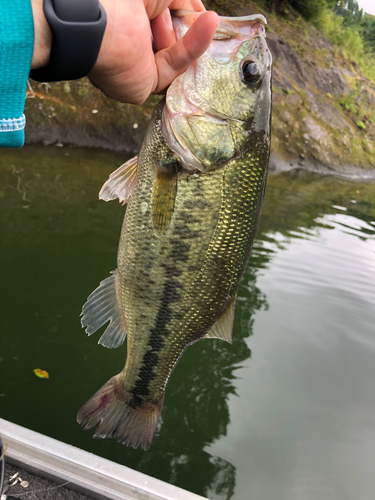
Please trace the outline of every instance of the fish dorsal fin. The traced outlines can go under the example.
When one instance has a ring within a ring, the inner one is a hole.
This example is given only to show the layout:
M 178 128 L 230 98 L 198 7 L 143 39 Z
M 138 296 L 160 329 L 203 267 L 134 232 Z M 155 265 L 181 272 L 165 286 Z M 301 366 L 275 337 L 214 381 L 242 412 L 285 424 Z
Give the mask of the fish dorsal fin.
M 118 198 L 122 204 L 128 203 L 134 187 L 138 165 L 138 155 L 136 155 L 118 168 L 117 170 L 112 173 L 101 189 L 99 195 L 99 199 L 106 201 L 110 201 Z
M 214 338 L 223 340 L 231 344 L 232 342 L 232 334 L 235 308 L 237 293 L 231 300 L 228 305 L 224 312 L 209 331 L 203 338 Z
M 81 315 L 81 323 L 86 332 L 90 336 L 110 320 L 108 327 L 100 338 L 98 343 L 109 348 L 115 348 L 119 346 L 124 342 L 126 335 L 126 328 L 125 321 L 121 312 L 117 291 L 117 280 L 118 274 L 116 270 L 111 273 L 112 275 L 101 282 L 99 286 L 91 293 L 83 307 Z
M 156 169 L 153 187 L 152 200 L 152 214 L 154 227 L 160 231 L 165 231 L 169 224 L 173 213 L 177 188 L 177 162 L 173 162 L 164 166 L 157 165 Z

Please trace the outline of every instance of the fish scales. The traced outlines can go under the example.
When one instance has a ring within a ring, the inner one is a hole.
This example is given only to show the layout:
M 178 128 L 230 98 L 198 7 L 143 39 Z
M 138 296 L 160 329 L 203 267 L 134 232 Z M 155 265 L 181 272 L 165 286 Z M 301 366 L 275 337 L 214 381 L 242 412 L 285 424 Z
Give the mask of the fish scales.
M 90 335 L 103 325 L 110 323 L 98 343 L 108 347 L 118 347 L 127 338 L 127 359 L 124 369 L 105 384 L 80 410 L 77 419 L 88 428 L 97 427 L 95 437 L 112 437 L 131 446 L 146 449 L 151 445 L 163 403 L 166 384 L 176 364 L 187 346 L 203 338 L 219 338 L 231 342 L 234 309 L 239 281 L 243 273 L 257 231 L 266 182 L 270 146 L 271 74 L 271 59 L 264 37 L 265 18 L 259 15 L 240 18 L 222 18 L 216 35 L 207 53 L 173 82 L 164 99 L 158 105 L 150 122 L 139 156 L 129 161 L 112 174 L 101 190 L 100 197 L 106 201 L 117 198 L 128 204 L 121 233 L 118 254 L 118 269 L 91 294 L 83 308 L 82 324 Z M 173 20 L 176 37 L 181 37 L 199 14 L 182 12 Z
M 127 387 L 131 392 L 139 377 L 139 371 L 145 364 L 152 371 L 155 363 L 144 363 L 152 340 L 160 350 L 155 358 L 160 368 L 147 389 L 158 399 L 164 389 L 166 375 L 175 362 L 165 363 L 167 346 L 162 346 L 166 337 L 172 346 L 170 338 L 173 332 L 169 325 L 171 318 L 177 315 L 185 296 L 190 292 L 196 274 L 202 266 L 214 230 L 217 224 L 222 198 L 223 171 L 212 171 L 203 176 L 182 176 L 178 181 L 177 194 L 173 215 L 169 226 L 162 239 L 153 226 L 151 208 L 142 213 L 142 206 L 151 207 L 152 189 L 152 171 L 150 165 L 164 157 L 164 161 L 168 161 L 171 153 L 160 132 L 160 120 L 161 106 L 158 108 L 150 127 L 152 131 L 141 152 L 139 174 L 132 199 L 128 206 L 120 240 L 119 255 L 119 272 L 123 277 L 122 298 L 131 320 L 128 324 L 128 338 L 129 362 L 124 373 Z M 183 339 L 185 345 L 197 338 Z M 153 135 L 159 130 L 157 141 Z M 143 154 L 147 160 L 142 162 Z M 143 388 L 147 385 L 144 379 Z

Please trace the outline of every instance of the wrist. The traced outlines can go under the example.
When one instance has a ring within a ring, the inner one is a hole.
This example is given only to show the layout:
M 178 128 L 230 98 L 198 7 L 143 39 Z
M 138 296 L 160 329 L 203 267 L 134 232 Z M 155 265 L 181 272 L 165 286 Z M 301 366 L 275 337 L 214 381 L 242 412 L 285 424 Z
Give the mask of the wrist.
M 38 24 L 35 28 L 39 36 L 35 53 L 34 66 L 30 72 L 30 77 L 35 80 L 41 82 L 72 80 L 81 78 L 88 75 L 94 66 L 98 56 L 106 27 L 107 17 L 104 8 L 98 0 L 49 0 L 37 0 L 33 0 L 35 8 L 35 18 Z M 43 7 L 43 17 L 41 13 L 41 7 Z
M 49 61 L 52 41 L 52 34 L 44 14 L 43 7 L 43 0 L 31 0 L 34 25 L 34 48 L 31 69 L 36 69 L 47 65 Z
M 118 64 L 119 58 L 124 56 L 122 52 L 123 47 L 127 47 L 131 50 L 132 39 L 129 33 L 139 29 L 137 21 L 137 14 L 141 9 L 140 5 L 143 5 L 143 0 L 100 0 L 101 3 L 107 14 L 107 26 L 103 38 L 101 46 L 96 63 L 93 69 L 92 73 L 112 71 Z

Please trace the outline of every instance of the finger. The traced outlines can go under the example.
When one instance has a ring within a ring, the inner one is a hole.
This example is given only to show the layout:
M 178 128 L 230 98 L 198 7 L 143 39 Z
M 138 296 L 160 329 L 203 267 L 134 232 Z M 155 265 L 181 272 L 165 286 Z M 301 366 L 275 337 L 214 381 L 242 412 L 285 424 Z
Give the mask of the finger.
M 191 0 L 191 10 L 195 11 L 196 12 L 202 12 L 206 11 L 206 9 L 202 2 L 199 0 Z
M 170 10 L 177 10 L 181 9 L 184 10 L 188 10 L 196 12 L 202 12 L 206 11 L 206 10 L 203 4 L 200 0 L 173 0 L 170 4 L 169 6 Z
M 169 85 L 179 74 L 183 72 L 199 57 L 206 51 L 210 44 L 219 23 L 219 16 L 213 12 L 206 12 L 199 17 L 183 37 L 172 46 L 159 52 L 155 56 L 155 61 L 159 79 L 155 86 L 154 92 L 157 93 Z
M 175 34 L 174 34 L 171 16 L 169 9 L 165 9 L 164 12 L 159 15 L 151 21 L 151 28 L 153 36 L 154 46 L 155 52 L 168 48 L 176 42 Z

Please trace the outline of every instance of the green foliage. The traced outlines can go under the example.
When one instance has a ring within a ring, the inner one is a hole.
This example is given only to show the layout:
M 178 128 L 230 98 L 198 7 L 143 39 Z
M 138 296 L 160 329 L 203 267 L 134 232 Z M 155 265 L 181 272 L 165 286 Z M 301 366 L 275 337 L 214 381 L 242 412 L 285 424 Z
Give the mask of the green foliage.
M 321 14 L 315 23 L 316 27 L 320 30 L 329 38 L 332 43 L 341 47 L 344 52 L 354 46 L 354 52 L 357 52 L 362 45 L 362 40 L 358 31 L 354 29 L 348 29 L 345 25 L 342 17 L 336 16 L 333 11 L 325 10 Z
M 344 24 L 347 26 L 360 26 L 363 16 L 363 9 L 360 9 L 357 0 L 350 0 L 346 1 L 342 0 L 338 0 L 335 6 L 334 10 L 337 15 L 342 16 L 344 20 Z
M 315 25 L 333 44 L 340 48 L 346 57 L 357 64 L 361 73 L 375 83 L 375 16 L 364 15 L 356 0 L 255 0 L 261 5 L 279 15 L 288 16 L 298 14 Z
M 358 105 L 356 102 L 358 96 L 360 91 L 360 86 L 357 87 L 357 88 L 351 91 L 348 95 L 343 97 L 340 101 L 341 106 L 342 106 L 348 111 L 354 114 L 358 114 L 359 110 Z
M 343 17 L 338 15 L 332 10 L 326 8 L 321 13 L 314 23 L 319 30 L 334 44 L 339 47 L 347 58 L 357 63 L 360 69 L 361 73 L 374 82 L 375 82 L 375 60 L 374 55 L 370 52 L 364 39 L 361 33 L 360 26 L 352 25 L 345 25 Z
M 307 20 L 312 20 L 318 18 L 325 9 L 329 7 L 333 7 L 333 2 L 326 0 L 308 0 L 310 1 L 302 0 L 289 0 L 289 2 L 294 9 L 298 12 Z
M 359 120 L 356 123 L 357 127 L 363 130 L 367 129 L 366 128 L 366 126 L 363 121 Z
M 368 50 L 375 53 L 375 17 L 367 14 L 363 14 L 363 9 L 360 9 L 357 0 L 352 0 L 346 1 L 342 0 L 338 0 L 335 6 L 334 11 L 337 15 L 342 17 L 345 26 L 350 27 L 356 27 L 359 31 L 365 42 L 365 45 Z
M 375 53 L 375 16 L 372 16 L 367 14 L 363 18 L 361 24 L 361 33 L 364 39 L 367 48 L 374 53 Z
M 291 10 L 294 10 L 307 20 L 312 20 L 318 18 L 320 14 L 324 9 L 329 8 L 333 8 L 336 2 L 335 0 L 263 0 L 262 2 L 265 6 L 267 8 L 278 14 L 285 15 L 289 14 Z

